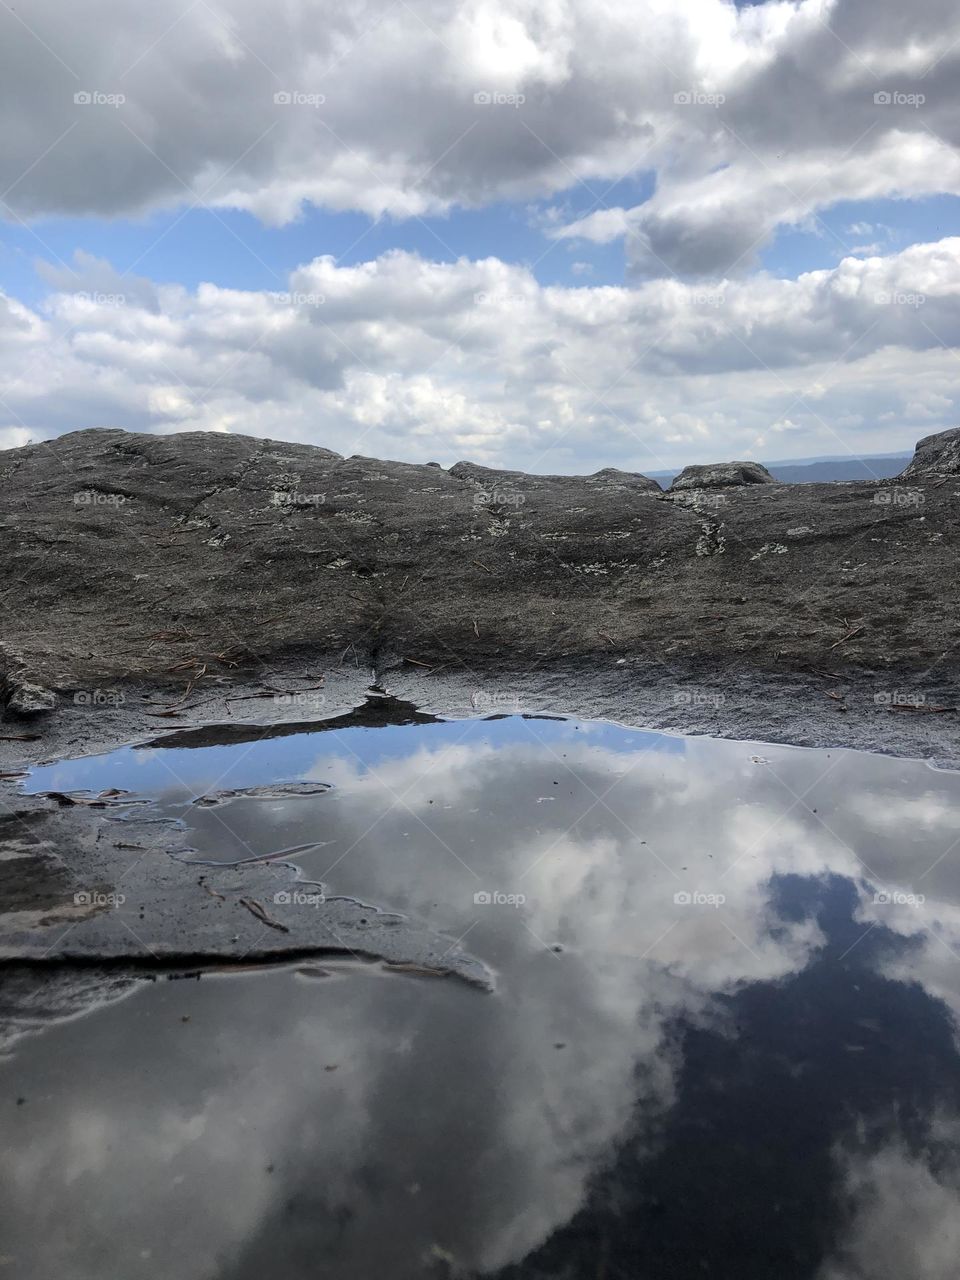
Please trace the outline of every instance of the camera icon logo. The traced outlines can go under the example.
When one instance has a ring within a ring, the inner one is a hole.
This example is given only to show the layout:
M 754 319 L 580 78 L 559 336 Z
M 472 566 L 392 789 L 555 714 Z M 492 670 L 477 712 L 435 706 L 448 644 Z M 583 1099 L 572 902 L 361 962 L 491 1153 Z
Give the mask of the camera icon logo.
M 92 101 L 92 94 L 88 91 L 79 91 L 73 95 L 73 100 L 75 105 L 89 105 Z
M 289 891 L 279 891 L 273 895 L 273 902 L 277 905 L 289 905 L 291 902 L 291 895 Z
M 473 100 L 476 105 L 489 105 L 492 101 L 492 95 L 487 91 L 480 91 L 474 94 Z
M 873 96 L 874 103 L 877 105 L 889 105 L 892 101 L 892 94 L 888 91 L 878 91 Z
M 492 901 L 491 893 L 487 891 L 478 891 L 473 896 L 474 905 L 489 905 Z
M 290 105 L 292 101 L 292 94 L 288 91 L 278 91 L 273 96 L 273 101 L 275 105 Z
M 692 900 L 691 892 L 685 891 L 679 891 L 674 894 L 673 900 L 675 905 L 690 905 Z

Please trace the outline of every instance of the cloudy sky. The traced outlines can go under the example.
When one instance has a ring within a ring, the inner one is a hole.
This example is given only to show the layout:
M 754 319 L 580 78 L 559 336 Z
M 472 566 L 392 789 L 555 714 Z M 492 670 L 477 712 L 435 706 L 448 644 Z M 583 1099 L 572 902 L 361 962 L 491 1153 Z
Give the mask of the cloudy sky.
M 411 461 L 473 461 L 545 472 L 591 471 L 606 464 L 644 471 L 735 456 L 766 459 L 908 451 L 918 437 L 955 424 L 960 330 L 960 24 L 955 0 L 775 0 L 750 6 L 718 0 L 328 0 L 177 0 L 148 8 L 113 0 L 32 0 L 0 7 L 0 441 L 5 448 L 92 425 L 165 433 L 197 429 L 242 432 Z

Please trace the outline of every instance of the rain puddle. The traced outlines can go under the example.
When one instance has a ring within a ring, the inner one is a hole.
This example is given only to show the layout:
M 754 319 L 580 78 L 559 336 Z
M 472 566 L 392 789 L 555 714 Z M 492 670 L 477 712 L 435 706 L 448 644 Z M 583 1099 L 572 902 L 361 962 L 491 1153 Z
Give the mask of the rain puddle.
M 604 723 L 518 717 L 450 722 L 401 715 L 413 722 L 369 727 L 350 718 L 308 731 L 211 729 L 32 771 L 24 790 L 106 801 L 118 829 L 150 802 L 160 842 L 180 823 L 193 861 L 209 865 L 282 858 L 299 870 L 286 907 L 316 912 L 324 897 L 350 896 L 458 939 L 497 974 L 493 994 L 456 981 L 390 973 L 359 959 L 140 986 L 128 997 L 20 1040 L 0 1068 L 2 1261 L 16 1277 L 284 1280 L 300 1277 L 496 1277 L 873 1280 L 954 1277 L 960 1242 L 960 1070 L 955 1017 L 960 1001 L 960 775 L 892 757 L 665 736 Z

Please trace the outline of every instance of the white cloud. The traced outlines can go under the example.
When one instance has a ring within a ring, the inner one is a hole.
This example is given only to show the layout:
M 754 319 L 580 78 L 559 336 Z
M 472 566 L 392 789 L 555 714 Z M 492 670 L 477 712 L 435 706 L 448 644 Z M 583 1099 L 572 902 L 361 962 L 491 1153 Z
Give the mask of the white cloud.
M 744 265 L 780 224 L 801 225 L 834 201 L 960 191 L 956 66 L 960 56 L 960 11 L 946 0 L 906 8 L 892 0 L 779 0 L 738 9 L 726 0 L 610 0 L 601 7 L 583 0 L 463 0 L 455 5 L 377 0 L 343 9 L 322 0 L 272 7 L 248 0 L 143 14 L 118 0 L 94 0 L 81 7 L 36 0 L 24 11 L 3 10 L 0 70 L 7 90 L 0 111 L 0 191 L 15 217 L 52 213 L 119 214 L 202 201 L 246 209 L 273 223 L 294 218 L 305 202 L 404 218 L 497 200 L 543 197 L 585 183 L 593 205 L 575 227 L 593 240 L 627 234 L 633 265 L 644 274 L 728 272 Z M 607 208 L 603 192 L 623 174 L 647 170 L 658 174 L 654 197 L 636 209 Z
M 646 471 L 678 461 L 748 455 L 769 438 L 804 454 L 904 448 L 956 416 L 956 349 L 960 344 L 960 239 L 949 239 L 869 260 L 850 259 L 792 281 L 763 276 L 700 286 L 662 279 L 633 287 L 541 286 L 529 271 L 494 258 L 441 265 L 398 250 L 350 268 L 324 256 L 294 271 L 282 292 L 244 291 L 203 284 L 196 290 L 121 277 L 106 264 L 85 257 L 78 264 L 80 290 L 54 292 L 39 313 L 10 298 L 0 310 L 2 331 L 0 427 L 43 436 L 92 425 L 161 431 L 209 428 L 309 441 L 344 451 L 450 462 L 460 457 L 545 471 L 577 471 L 615 463 Z M 49 272 L 62 287 L 71 276 Z
M 919 1158 L 900 1141 L 891 1139 L 873 1155 L 838 1151 L 837 1160 L 843 1172 L 847 1199 L 852 1211 L 832 1255 L 817 1273 L 817 1280 L 853 1280 L 868 1275 L 877 1280 L 893 1280 L 907 1273 L 918 1280 L 949 1280 L 955 1274 L 960 1235 L 960 1191 L 955 1160 L 927 1147 Z M 955 1151 L 956 1133 L 951 1131 L 943 1148 Z M 941 1120 L 935 1131 L 945 1129 Z

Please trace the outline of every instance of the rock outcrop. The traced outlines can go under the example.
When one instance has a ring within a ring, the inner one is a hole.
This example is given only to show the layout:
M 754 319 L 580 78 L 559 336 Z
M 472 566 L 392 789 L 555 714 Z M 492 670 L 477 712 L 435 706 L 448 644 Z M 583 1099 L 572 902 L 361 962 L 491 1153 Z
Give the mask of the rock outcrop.
M 522 472 L 489 468 L 462 460 L 450 468 L 449 474 L 460 480 L 467 480 L 485 489 L 506 491 L 512 484 L 522 484 L 529 479 L 538 479 L 556 486 L 565 486 L 572 490 L 585 486 L 608 490 L 625 490 L 660 495 L 663 491 L 657 481 L 639 473 L 627 472 L 614 468 L 605 468 L 589 476 L 572 476 L 556 475 L 530 476 Z
M 939 477 L 960 475 L 960 427 L 922 438 L 916 446 L 914 458 L 901 474 L 901 478 L 909 480 L 926 477 Z
M 666 496 L 646 477 L 609 469 L 589 477 L 539 476 L 459 464 L 450 471 L 235 435 L 192 433 L 162 436 L 91 429 L 0 454 L 0 573 L 6 609 L 0 659 L 12 710 L 40 711 L 54 699 L 93 699 L 129 677 L 200 691 L 238 671 L 268 667 L 288 654 L 309 655 L 319 666 L 347 662 L 384 671 L 405 664 L 475 673 L 512 664 L 542 670 L 559 659 L 641 660 L 673 670 L 739 665 L 781 673 L 852 663 L 863 669 L 957 670 L 960 484 L 949 484 L 958 431 L 920 442 L 907 489 L 899 481 L 779 486 L 755 463 L 686 469 Z
M 758 463 L 750 461 L 736 461 L 732 462 L 698 465 L 691 465 L 683 469 L 675 478 L 670 487 L 670 492 L 704 488 L 713 488 L 776 483 L 775 479 L 765 467 Z

